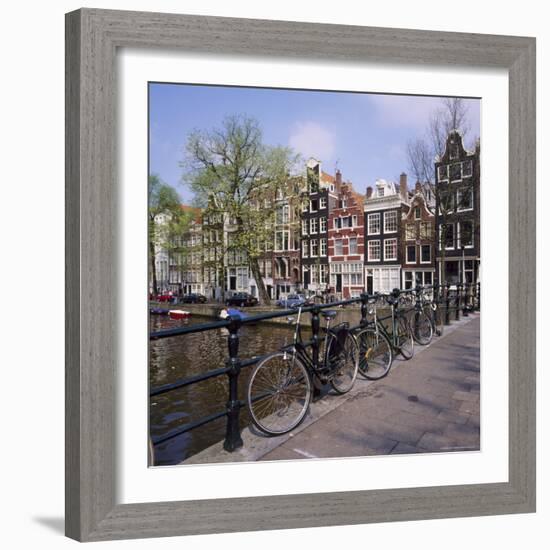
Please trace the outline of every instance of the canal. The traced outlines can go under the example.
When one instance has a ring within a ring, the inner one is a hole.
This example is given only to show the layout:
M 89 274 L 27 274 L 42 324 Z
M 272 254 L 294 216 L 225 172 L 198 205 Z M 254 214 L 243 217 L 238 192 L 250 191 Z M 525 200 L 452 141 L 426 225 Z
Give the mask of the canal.
M 149 351 L 149 382 L 151 388 L 170 383 L 194 375 L 223 367 L 228 356 L 226 328 L 151 341 Z M 150 404 L 150 429 L 152 438 L 157 437 L 180 426 L 217 412 L 224 410 L 228 397 L 228 379 L 225 374 L 153 398 Z M 224 438 L 227 418 L 223 417 L 215 421 L 195 429 L 155 447 L 155 465 L 172 465 L 177 464 Z M 239 357 L 243 359 L 268 353 L 292 341 L 293 332 L 289 326 L 267 323 L 254 326 L 246 326 L 240 329 Z M 176 321 L 162 315 L 150 315 L 150 330 L 152 331 L 207 322 L 213 319 L 195 315 L 188 321 Z M 253 367 L 246 367 L 241 373 L 239 379 L 239 399 L 245 400 L 247 380 Z M 246 408 L 241 408 L 241 427 L 245 427 L 249 421 Z

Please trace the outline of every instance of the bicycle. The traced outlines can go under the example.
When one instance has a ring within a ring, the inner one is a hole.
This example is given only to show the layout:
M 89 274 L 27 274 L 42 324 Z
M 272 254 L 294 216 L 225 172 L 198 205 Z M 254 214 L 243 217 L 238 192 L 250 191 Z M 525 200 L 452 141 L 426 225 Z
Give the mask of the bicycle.
M 414 309 L 412 329 L 414 340 L 419 344 L 425 346 L 431 342 L 435 331 L 435 322 L 432 313 L 432 303 L 427 301 L 424 292 L 426 290 L 419 286 L 417 286 L 414 291 Z
M 358 370 L 358 351 L 355 339 L 351 336 L 348 323 L 342 323 L 331 328 L 330 323 L 337 315 L 337 311 L 329 310 L 319 312 L 326 320 L 325 336 L 320 345 L 318 354 L 308 352 L 309 343 L 302 340 L 300 320 L 303 307 L 299 307 L 296 321 L 289 316 L 288 320 L 296 324 L 293 343 L 268 356 L 258 363 L 251 373 L 247 390 L 247 404 L 251 420 L 258 429 L 270 436 L 282 435 L 296 428 L 304 419 L 308 411 L 312 398 L 314 385 L 329 383 L 338 394 L 345 394 L 353 388 Z
M 372 305 L 368 312 L 374 318 L 366 323 L 354 334 L 359 350 L 359 372 L 365 379 L 376 380 L 385 377 L 390 371 L 395 355 L 399 353 L 406 360 L 411 359 L 414 353 L 414 340 L 411 327 L 404 310 L 398 307 L 402 292 L 395 288 L 390 295 L 385 296 L 377 293 L 367 302 Z M 382 296 L 391 307 L 391 334 L 378 317 L 376 304 Z

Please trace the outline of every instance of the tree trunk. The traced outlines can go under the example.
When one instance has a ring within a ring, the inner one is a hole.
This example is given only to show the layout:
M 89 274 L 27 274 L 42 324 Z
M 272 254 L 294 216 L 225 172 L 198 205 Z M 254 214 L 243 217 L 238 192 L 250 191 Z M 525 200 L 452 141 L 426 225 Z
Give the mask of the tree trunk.
M 153 241 L 149 241 L 150 253 L 151 268 L 152 278 L 152 285 L 154 295 L 158 294 L 158 284 L 156 275 L 155 260 L 155 247 Z
M 270 305 L 271 301 L 264 284 L 262 276 L 259 267 L 258 258 L 249 258 L 249 263 L 250 269 L 255 280 L 257 285 L 259 301 L 261 305 Z

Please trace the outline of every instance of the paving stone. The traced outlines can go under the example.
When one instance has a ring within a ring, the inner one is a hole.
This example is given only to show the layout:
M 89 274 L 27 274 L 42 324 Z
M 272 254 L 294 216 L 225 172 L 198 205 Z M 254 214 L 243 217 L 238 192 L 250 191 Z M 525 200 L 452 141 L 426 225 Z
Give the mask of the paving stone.
M 452 450 L 456 445 L 455 441 L 451 438 L 440 434 L 430 433 L 432 432 L 426 432 L 418 442 L 416 446 L 430 452 Z
M 479 416 L 480 412 L 480 406 L 478 402 L 474 403 L 475 402 L 471 402 L 463 401 L 459 409 L 461 411 L 460 412 Z
M 394 448 L 391 452 L 392 455 L 397 454 L 412 454 L 424 452 L 417 447 L 403 443 L 399 442 Z
M 262 460 L 294 460 L 298 459 L 309 458 L 283 445 L 278 447 L 263 457 L 262 456 Z
M 460 411 L 447 409 L 442 411 L 438 416 L 437 419 L 446 423 L 451 422 L 458 424 L 464 424 L 468 422 L 472 418 L 470 414 L 461 413 Z
M 456 391 L 453 395 L 453 399 L 472 402 L 478 402 L 479 400 L 479 395 L 473 394 L 469 392 L 461 391 Z

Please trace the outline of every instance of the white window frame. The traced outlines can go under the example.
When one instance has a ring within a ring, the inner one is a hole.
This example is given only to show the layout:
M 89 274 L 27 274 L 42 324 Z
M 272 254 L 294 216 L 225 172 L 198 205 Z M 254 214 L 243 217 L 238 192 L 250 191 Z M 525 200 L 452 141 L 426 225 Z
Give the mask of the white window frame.
M 316 200 L 318 201 L 320 199 L 310 199 L 309 206 L 309 210 L 312 214 L 313 213 L 318 211 L 318 208 L 314 210 L 313 207 L 313 201 Z M 319 208 L 319 203 L 318 206 Z
M 456 232 L 456 227 L 454 223 L 449 223 L 445 224 L 440 225 L 440 249 L 444 248 L 446 250 L 455 250 Z M 449 247 L 448 248 L 445 244 L 446 237 L 443 233 L 443 227 L 447 227 L 450 226 L 453 228 L 453 245 Z
M 326 257 L 327 255 L 327 239 L 325 238 L 321 238 L 320 241 L 319 249 L 319 253 L 321 257 Z
M 422 215 L 421 214 L 421 207 L 417 206 L 416 206 L 414 210 L 414 219 L 417 220 L 421 220 Z M 418 217 L 417 215 L 418 212 Z
M 358 219 L 357 215 L 352 215 L 352 227 L 357 227 L 358 225 Z
M 318 257 L 319 251 L 319 244 L 317 239 L 311 239 L 310 242 L 310 257 Z M 317 248 L 316 253 L 314 253 L 314 246 Z
M 321 217 L 319 220 L 319 233 L 326 233 L 327 231 L 327 218 L 325 217 Z
M 356 236 L 350 236 L 348 240 L 348 255 L 357 255 L 360 253 L 358 252 L 359 248 L 358 237 Z M 355 242 L 355 245 L 356 251 L 354 252 L 351 251 L 351 244 L 352 238 Z
M 410 222 L 405 225 L 405 235 L 406 241 L 415 241 L 416 239 L 416 223 L 410 223 Z M 409 228 L 413 227 L 413 235 L 414 236 L 410 237 Z
M 398 220 L 397 211 L 395 210 L 384 211 L 384 234 L 386 234 L 397 233 L 398 229 Z M 388 219 L 390 214 L 393 217 L 395 217 L 395 229 L 391 230 L 387 229 L 387 217 Z
M 457 212 L 473 211 L 474 207 L 474 203 L 473 188 L 470 187 L 463 190 L 459 189 L 457 190 L 456 203 Z M 464 194 L 462 193 L 467 192 L 469 191 L 471 199 L 471 206 L 468 208 L 458 208 L 461 203 L 459 199 L 459 194 Z
M 446 165 L 440 165 L 438 168 L 438 181 L 441 182 L 445 181 L 448 182 L 449 176 L 449 171 L 448 164 L 444 164 Z M 443 167 L 444 168 L 446 174 L 444 178 L 441 178 L 440 175 L 440 171 Z
M 412 245 L 406 245 L 405 256 L 405 263 L 408 264 L 416 264 L 417 262 L 417 248 L 416 244 Z M 411 262 L 409 259 L 409 250 L 410 248 L 414 248 L 414 258 Z
M 421 244 L 420 247 L 420 252 L 419 263 L 422 264 L 430 264 L 432 260 L 432 248 L 431 244 Z M 429 248 L 429 259 L 426 261 L 425 262 L 422 258 L 422 248 L 426 246 L 430 247 Z
M 319 198 L 319 210 L 326 209 L 327 205 L 327 198 L 323 196 Z
M 340 239 L 334 239 L 334 256 L 343 256 L 343 239 L 339 238 Z M 340 242 L 341 244 L 341 252 L 339 253 L 337 253 L 337 242 Z
M 461 171 L 462 179 L 467 178 L 469 178 L 473 176 L 473 164 L 472 160 L 467 160 L 462 162 Z M 470 164 L 471 169 L 470 170 L 470 174 L 466 175 L 465 176 L 464 169 L 464 165 L 467 165 L 465 164 Z
M 381 261 L 382 256 L 381 249 L 381 242 L 380 238 L 375 240 L 371 240 L 367 241 L 367 253 L 368 261 L 371 262 L 377 262 Z M 378 252 L 378 258 L 373 258 L 371 255 L 371 245 L 375 245 L 373 244 L 377 244 Z
M 318 218 L 314 217 L 309 219 L 309 229 L 310 235 L 312 235 L 317 234 L 318 230 Z
M 465 250 L 466 249 L 470 249 L 474 248 L 474 222 L 471 220 L 464 220 L 461 222 L 457 222 L 457 230 L 456 228 L 457 234 L 457 245 L 458 249 L 461 249 L 462 245 L 461 224 L 465 222 L 467 222 L 471 224 L 471 244 L 469 245 L 464 245 Z
M 393 238 L 389 239 L 384 239 L 384 261 L 397 261 L 397 257 L 398 253 L 397 248 L 397 238 Z M 395 246 L 393 247 L 395 251 L 395 255 L 391 257 L 387 257 L 386 254 L 386 245 L 390 243 L 395 241 Z
M 303 236 L 307 236 L 308 234 L 308 221 L 307 219 L 303 219 L 302 222 L 302 234 Z
M 380 213 L 375 213 L 371 214 L 368 214 L 367 219 L 367 234 L 370 235 L 380 235 L 381 224 Z M 371 218 L 374 219 L 372 220 L 377 219 L 378 221 L 378 231 L 371 231 Z
M 309 241 L 307 240 L 303 240 L 302 243 L 302 257 L 304 258 L 308 258 L 309 256 Z

